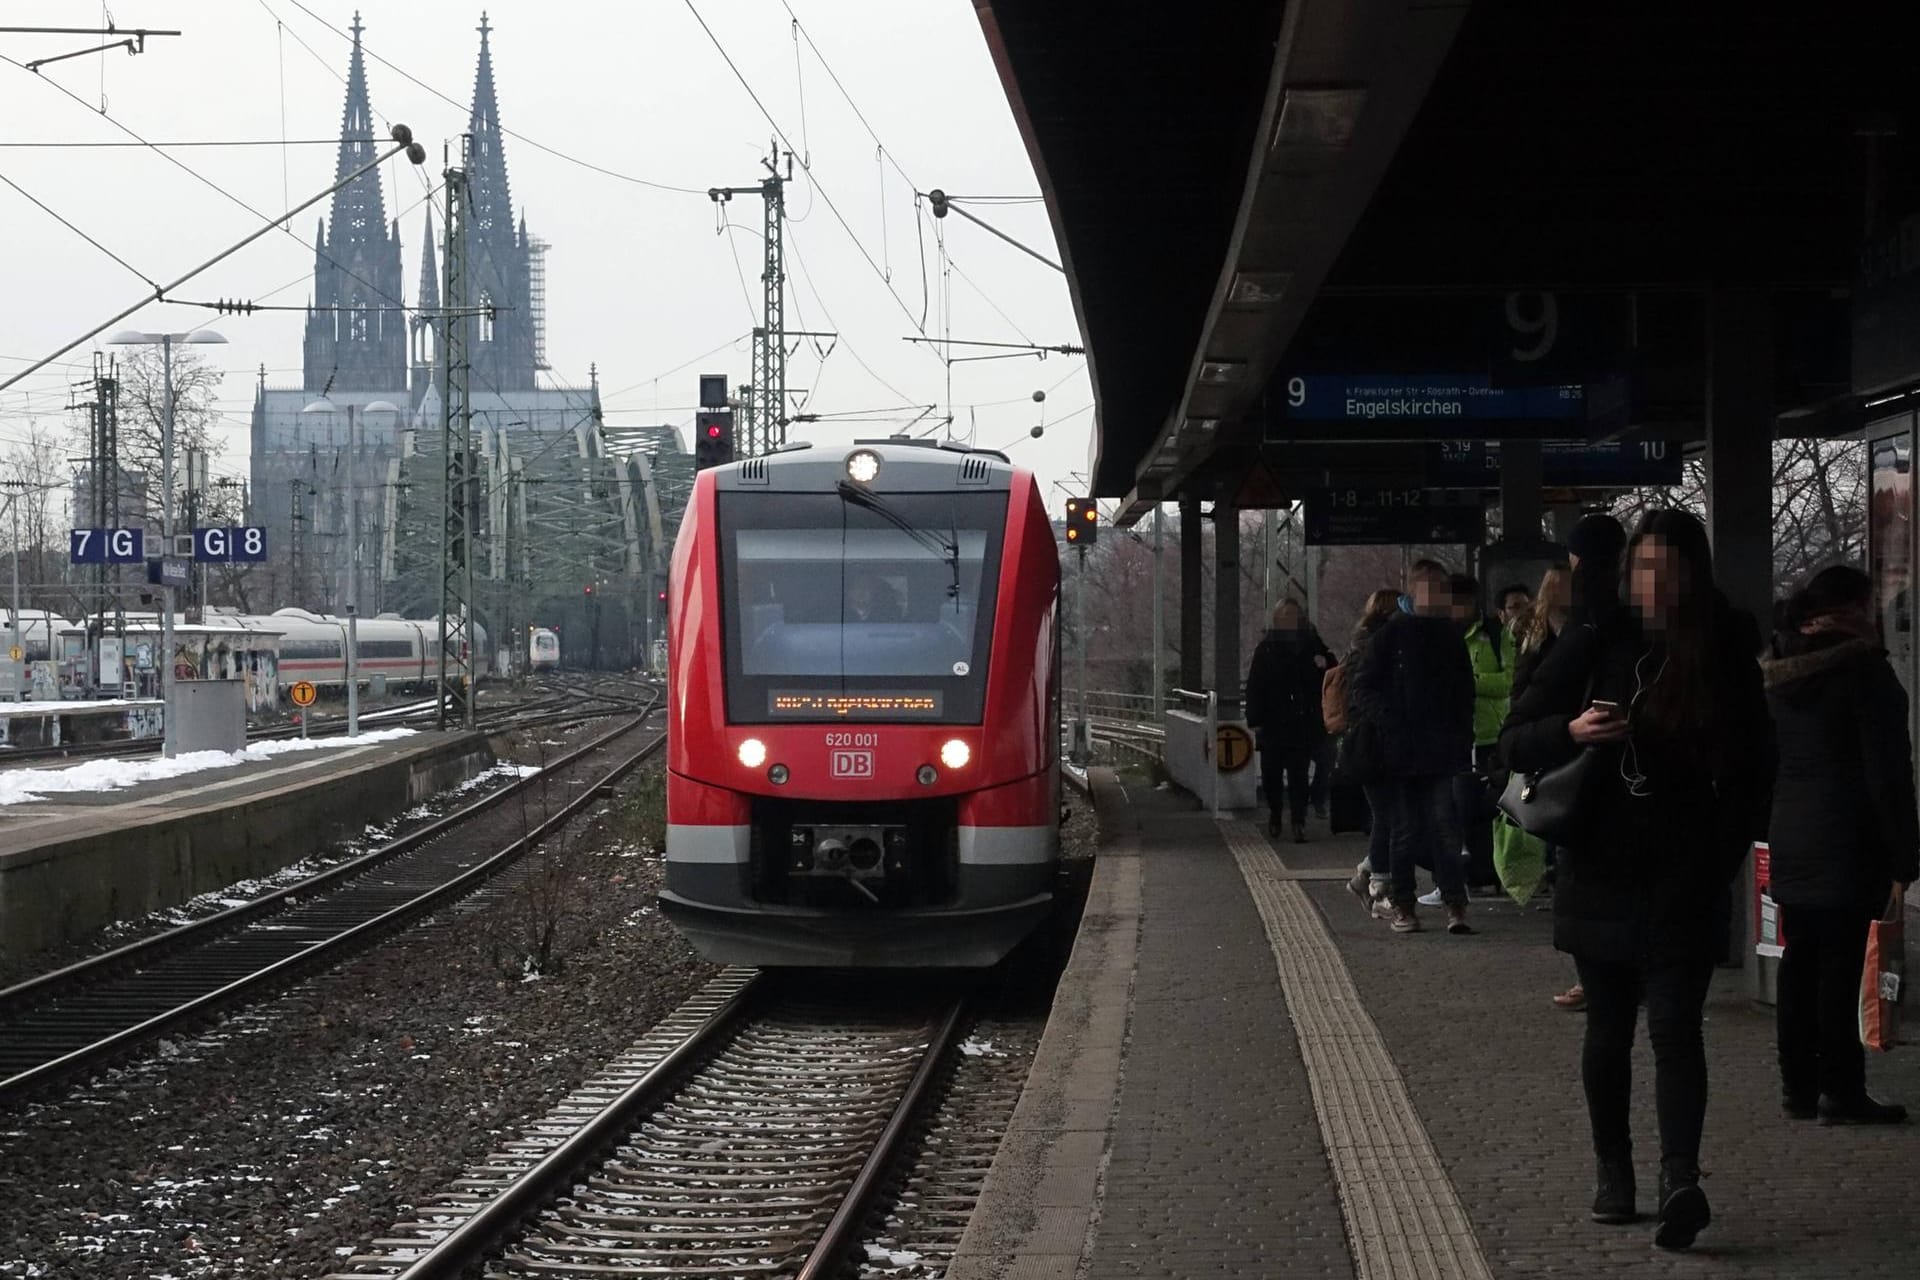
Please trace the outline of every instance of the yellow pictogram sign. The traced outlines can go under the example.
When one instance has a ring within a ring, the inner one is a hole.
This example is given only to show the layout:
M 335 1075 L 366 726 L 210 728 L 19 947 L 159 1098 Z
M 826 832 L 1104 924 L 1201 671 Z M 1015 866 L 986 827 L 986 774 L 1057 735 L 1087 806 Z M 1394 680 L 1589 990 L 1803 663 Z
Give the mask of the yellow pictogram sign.
M 1243 726 L 1235 724 L 1221 724 L 1216 729 L 1215 757 L 1217 770 L 1224 773 L 1238 772 L 1249 764 L 1254 754 L 1254 740 L 1250 732 Z
M 299 681 L 292 685 L 290 691 L 290 699 L 296 706 L 304 708 L 313 704 L 317 696 L 317 689 L 311 682 Z

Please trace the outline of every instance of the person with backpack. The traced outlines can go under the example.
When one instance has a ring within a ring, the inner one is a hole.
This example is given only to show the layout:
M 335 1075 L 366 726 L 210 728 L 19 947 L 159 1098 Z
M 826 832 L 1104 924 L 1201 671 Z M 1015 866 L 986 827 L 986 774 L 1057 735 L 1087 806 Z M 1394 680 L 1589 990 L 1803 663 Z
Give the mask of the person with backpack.
M 1350 715 L 1368 748 L 1362 779 L 1384 783 L 1390 816 L 1392 930 L 1401 934 L 1417 932 L 1415 866 L 1429 860 L 1440 888 L 1449 934 L 1471 934 L 1452 781 L 1472 760 L 1474 675 L 1458 629 L 1450 619 L 1452 582 L 1443 566 L 1422 559 L 1409 572 L 1410 595 L 1358 654 L 1349 683 Z
M 1299 602 L 1288 599 L 1274 607 L 1273 626 L 1254 651 L 1245 691 L 1245 715 L 1259 742 L 1262 782 L 1269 808 L 1268 835 L 1280 835 L 1281 796 L 1284 787 L 1295 843 L 1304 843 L 1310 784 L 1309 770 L 1317 748 L 1327 734 L 1322 719 L 1321 698 L 1324 675 L 1337 661 L 1307 624 Z

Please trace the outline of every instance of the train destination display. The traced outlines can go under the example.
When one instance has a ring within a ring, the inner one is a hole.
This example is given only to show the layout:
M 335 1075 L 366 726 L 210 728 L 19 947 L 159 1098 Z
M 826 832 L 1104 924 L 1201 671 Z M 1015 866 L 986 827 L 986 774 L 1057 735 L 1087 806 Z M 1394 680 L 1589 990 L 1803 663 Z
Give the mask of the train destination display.
M 1310 490 L 1305 497 L 1305 533 L 1307 545 L 1435 545 L 1476 544 L 1484 540 L 1485 508 L 1479 494 L 1462 494 L 1430 489 L 1351 488 Z

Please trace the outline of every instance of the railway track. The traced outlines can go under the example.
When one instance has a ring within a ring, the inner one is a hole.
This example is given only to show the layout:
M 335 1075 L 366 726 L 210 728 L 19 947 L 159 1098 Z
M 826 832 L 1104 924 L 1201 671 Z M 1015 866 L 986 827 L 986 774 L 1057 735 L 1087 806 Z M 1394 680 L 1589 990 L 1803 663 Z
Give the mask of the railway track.
M 237 907 L 0 991 L 0 1106 L 105 1062 L 186 1024 L 312 973 L 471 892 L 595 802 L 605 789 L 659 751 L 665 735 L 652 734 L 637 746 L 627 739 L 643 730 L 647 716 L 640 713 L 552 761 L 543 769 L 361 857 Z
M 525 1132 L 347 1263 L 333 1280 L 439 1280 L 479 1273 L 491 1276 L 765 1276 L 815 1280 L 838 1273 L 960 1034 L 965 1005 L 877 992 L 845 1001 L 783 994 L 772 979 L 731 968 Z
M 482 709 L 477 718 L 477 729 L 490 734 L 523 728 L 565 725 L 633 710 L 651 694 L 651 690 L 633 679 L 616 677 L 591 683 L 562 683 L 550 694 Z M 154 754 L 161 748 L 158 738 L 29 748 L 0 748 L 0 768 L 72 760 L 130 757 Z M 361 713 L 362 725 L 367 728 L 427 727 L 437 718 L 437 701 L 430 698 L 396 706 L 378 707 Z M 298 723 L 275 723 L 251 727 L 246 734 L 249 742 L 300 737 Z M 338 715 L 326 715 L 308 724 L 312 737 L 335 737 L 347 732 L 344 712 Z

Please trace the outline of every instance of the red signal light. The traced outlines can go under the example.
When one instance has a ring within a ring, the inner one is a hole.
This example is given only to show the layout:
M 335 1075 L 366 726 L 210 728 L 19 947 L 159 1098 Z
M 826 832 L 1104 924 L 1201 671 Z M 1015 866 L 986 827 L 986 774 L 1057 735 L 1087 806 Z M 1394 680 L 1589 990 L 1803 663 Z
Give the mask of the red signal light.
M 706 431 L 708 438 L 713 439 L 719 438 L 722 434 L 722 429 L 718 423 L 708 424 Z

